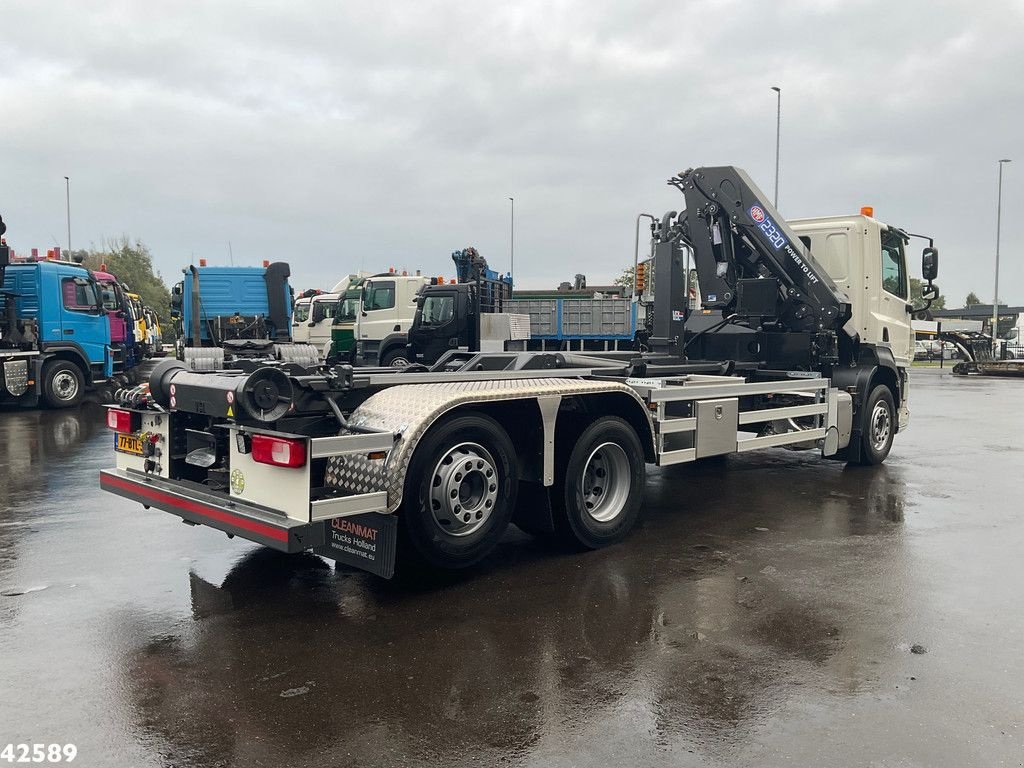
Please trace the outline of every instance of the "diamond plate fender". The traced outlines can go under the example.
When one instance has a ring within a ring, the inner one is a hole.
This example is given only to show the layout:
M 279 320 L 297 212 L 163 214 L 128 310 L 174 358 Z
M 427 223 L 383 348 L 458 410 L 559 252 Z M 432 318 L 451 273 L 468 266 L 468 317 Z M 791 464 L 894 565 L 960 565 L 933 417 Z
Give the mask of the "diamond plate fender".
M 622 392 L 634 399 L 646 415 L 647 411 L 642 399 L 634 390 L 623 383 L 569 378 L 538 378 L 517 380 L 411 384 L 391 387 L 368 398 L 349 418 L 350 425 L 390 431 L 400 436 L 385 462 L 367 460 L 364 456 L 338 456 L 328 460 L 325 479 L 328 485 L 362 493 L 383 490 L 388 492 L 388 512 L 393 513 L 401 504 L 407 470 L 417 444 L 429 428 L 442 416 L 458 407 L 470 404 L 616 392 Z

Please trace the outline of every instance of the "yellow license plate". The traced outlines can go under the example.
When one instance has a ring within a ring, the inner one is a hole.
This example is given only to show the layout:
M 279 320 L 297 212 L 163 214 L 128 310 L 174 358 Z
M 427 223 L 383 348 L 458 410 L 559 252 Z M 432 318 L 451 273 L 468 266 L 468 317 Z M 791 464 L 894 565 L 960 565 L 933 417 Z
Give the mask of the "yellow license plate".
M 144 454 L 143 447 L 143 443 L 140 437 L 133 435 L 117 433 L 115 443 L 115 449 L 120 452 L 141 456 Z

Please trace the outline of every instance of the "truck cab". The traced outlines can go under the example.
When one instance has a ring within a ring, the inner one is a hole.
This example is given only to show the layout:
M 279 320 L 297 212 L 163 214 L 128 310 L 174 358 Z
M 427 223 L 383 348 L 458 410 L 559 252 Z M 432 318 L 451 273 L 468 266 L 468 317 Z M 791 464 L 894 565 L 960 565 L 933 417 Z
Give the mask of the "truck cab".
M 329 354 L 332 339 L 333 325 L 341 296 L 336 293 L 325 293 L 313 297 L 309 318 L 306 325 L 308 343 L 315 347 L 323 359 Z
M 130 291 L 125 294 L 130 307 L 133 324 L 133 332 L 137 353 L 137 359 L 140 360 L 151 355 L 149 340 L 149 333 L 144 304 L 139 294 Z
M 903 237 L 900 231 L 872 217 L 858 215 L 790 220 L 789 224 L 826 270 L 837 286 L 845 291 L 852 303 L 852 316 L 850 322 L 863 340 L 890 348 L 898 366 L 905 367 L 912 361 L 914 335 L 911 326 L 912 303 L 910 298 L 909 275 Z
M 914 333 L 911 325 L 913 308 L 910 297 L 909 274 L 905 246 L 905 236 L 901 231 L 867 215 L 854 215 L 791 220 L 787 222 L 813 254 L 839 288 L 850 298 L 852 310 L 847 326 L 856 331 L 862 341 L 890 351 L 900 378 L 899 389 L 905 395 L 897 400 L 900 430 L 906 428 L 909 422 L 908 400 L 906 396 L 908 380 L 907 371 L 914 357 Z
M 360 308 L 356 320 L 356 362 L 360 364 L 403 367 L 409 363 L 406 349 L 408 342 L 407 334 L 415 318 L 419 291 L 431 282 L 431 277 L 401 275 L 392 272 L 373 276 L 366 279 L 362 287 Z
M 310 344 L 315 347 L 320 357 L 325 357 L 329 350 L 332 332 L 332 325 L 340 295 L 336 293 L 316 293 L 308 296 L 301 296 L 295 301 L 292 319 L 292 339 L 294 343 Z
M 409 359 L 411 363 L 432 364 L 448 351 L 458 349 L 478 349 L 479 340 L 476 331 L 478 327 L 474 297 L 474 286 L 464 283 L 453 285 L 433 285 L 423 288 L 418 301 L 419 307 L 409 332 Z
M 336 312 L 332 320 L 331 333 L 331 349 L 329 355 L 331 359 L 347 362 L 354 358 L 355 350 L 355 329 L 361 306 L 362 287 L 365 277 L 352 276 L 340 294 L 340 298 Z
M 0 334 L 0 357 L 3 361 L 4 382 L 0 392 L 0 401 L 34 404 L 40 397 L 53 407 L 67 407 L 78 403 L 87 389 L 108 379 L 114 372 L 114 358 L 111 342 L 111 326 L 103 304 L 100 286 L 90 272 L 80 265 L 46 260 L 45 262 L 10 264 L 3 269 L 3 289 L 0 293 L 0 313 L 4 318 Z
M 312 296 L 301 296 L 294 301 L 292 317 L 292 340 L 296 343 L 305 343 L 309 341 L 309 329 L 308 325 L 312 302 Z

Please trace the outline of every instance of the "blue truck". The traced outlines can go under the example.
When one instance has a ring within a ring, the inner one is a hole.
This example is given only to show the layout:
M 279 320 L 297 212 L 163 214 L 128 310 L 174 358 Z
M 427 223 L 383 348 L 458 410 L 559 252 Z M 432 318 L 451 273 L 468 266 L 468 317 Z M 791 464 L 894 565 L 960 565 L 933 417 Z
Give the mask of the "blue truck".
M 70 407 L 80 402 L 86 391 L 108 381 L 115 375 L 123 372 L 123 360 L 112 347 L 110 324 L 99 285 L 93 275 L 81 265 L 56 261 L 12 263 L 8 246 L 4 243 L 0 248 L 0 398 L 0 404 L 36 405 L 41 401 L 54 408 Z M 6 230 L 0 219 L 0 235 Z
M 227 360 L 245 357 L 287 356 L 297 347 L 306 349 L 309 345 L 292 345 L 291 340 L 292 290 L 289 284 L 290 268 L 285 262 L 265 263 L 260 267 L 208 266 L 201 261 L 199 267 L 192 265 L 183 271 L 183 279 L 171 288 L 171 316 L 176 332 L 176 356 L 195 369 L 217 368 Z

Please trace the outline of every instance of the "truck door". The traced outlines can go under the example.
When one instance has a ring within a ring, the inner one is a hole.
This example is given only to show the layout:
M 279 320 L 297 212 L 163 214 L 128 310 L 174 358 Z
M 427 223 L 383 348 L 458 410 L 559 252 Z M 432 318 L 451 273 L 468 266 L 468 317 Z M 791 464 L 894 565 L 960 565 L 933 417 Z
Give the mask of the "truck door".
M 325 356 L 327 346 L 331 340 L 332 323 L 338 307 L 339 300 L 335 297 L 321 298 L 313 300 L 311 312 L 309 334 L 309 343 L 316 347 L 321 354 Z
M 882 289 L 880 293 L 880 320 L 882 324 L 883 342 L 886 334 L 897 365 L 905 366 L 909 364 L 913 356 L 913 334 L 911 326 L 911 311 L 908 274 L 902 238 L 890 229 L 884 229 L 881 233 L 881 267 Z
M 393 332 L 397 323 L 396 304 L 396 282 L 392 279 L 367 280 L 363 290 L 362 310 L 358 322 L 358 340 L 363 343 L 363 347 L 368 355 L 375 356 L 381 340 Z
M 294 343 L 304 343 L 309 341 L 310 334 L 308 325 L 309 321 L 310 310 L 312 303 L 310 298 L 302 298 L 295 302 L 292 319 L 292 338 Z
M 95 282 L 85 277 L 62 275 L 60 279 L 61 317 L 61 337 L 59 341 L 74 343 L 84 352 L 94 372 L 102 371 L 102 376 L 109 376 L 111 372 L 107 349 L 110 343 L 110 327 L 100 302 Z M 46 341 L 55 342 L 59 340 L 50 338 Z
M 453 290 L 437 291 L 427 289 L 420 299 L 420 307 L 409 333 L 409 338 L 412 348 L 413 362 L 431 364 L 441 357 L 448 350 L 469 346 L 465 295 Z

